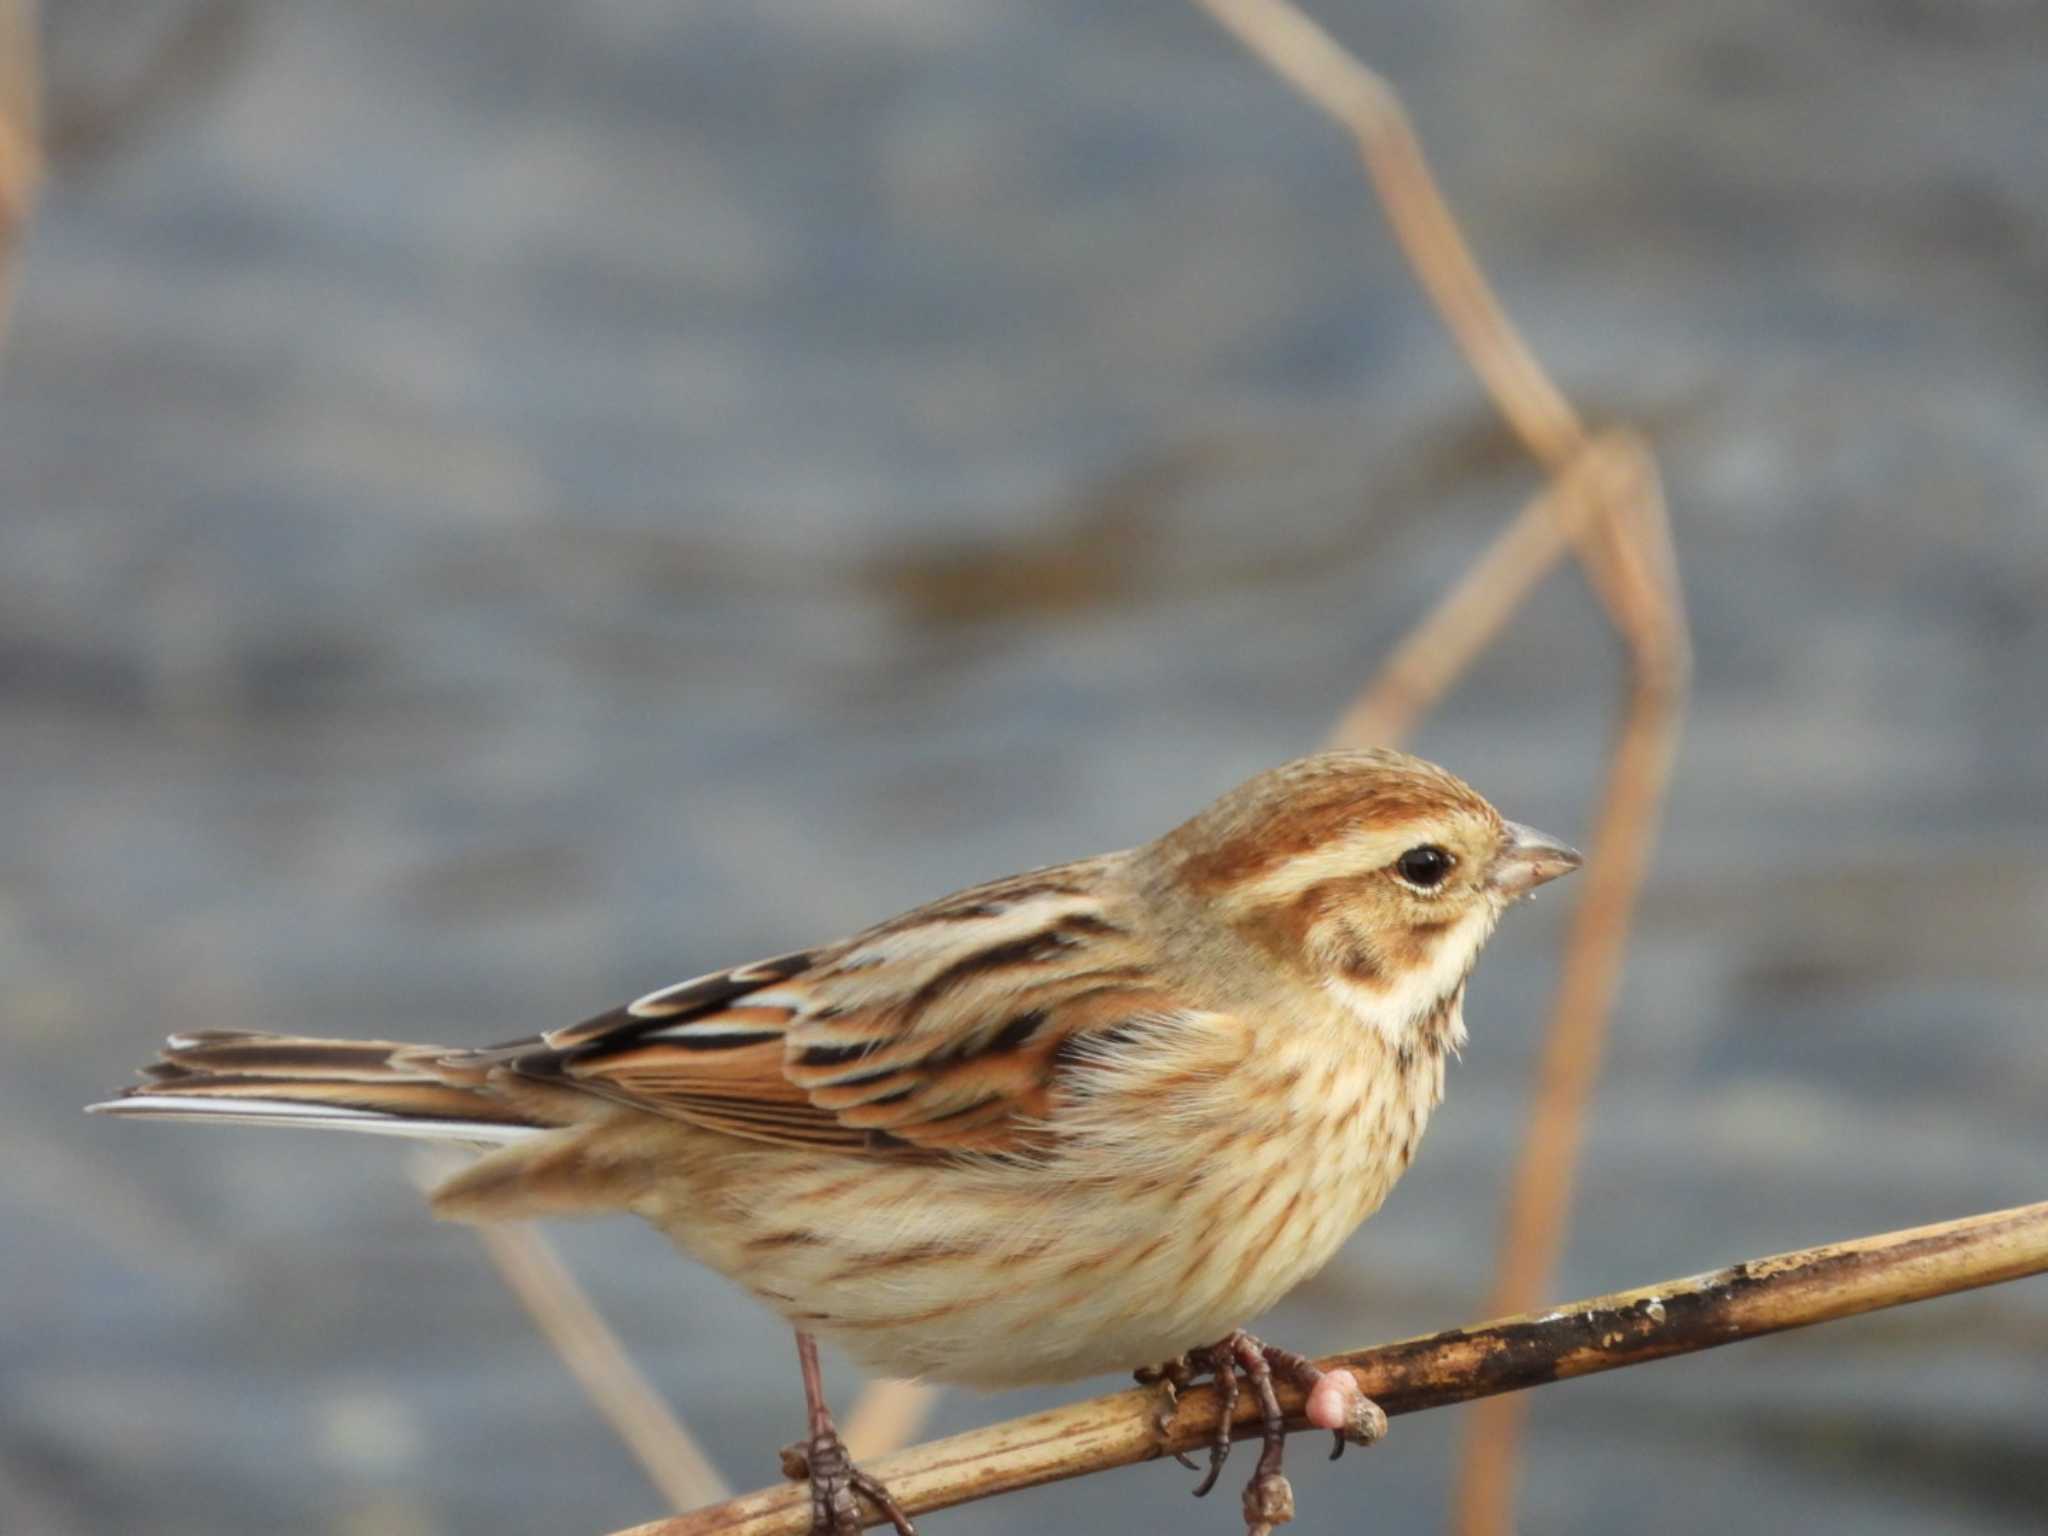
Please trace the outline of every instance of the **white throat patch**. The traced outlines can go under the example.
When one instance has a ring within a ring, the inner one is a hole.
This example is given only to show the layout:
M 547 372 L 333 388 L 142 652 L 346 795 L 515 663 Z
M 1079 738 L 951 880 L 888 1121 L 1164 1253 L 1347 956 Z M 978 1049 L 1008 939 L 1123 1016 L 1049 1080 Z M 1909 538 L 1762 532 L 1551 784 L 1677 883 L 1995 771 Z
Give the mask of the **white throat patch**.
M 1427 963 L 1398 977 L 1391 986 L 1376 986 L 1337 975 L 1327 976 L 1322 984 L 1330 996 L 1395 1050 L 1410 1042 L 1413 1035 L 1467 979 L 1480 950 L 1498 921 L 1499 912 L 1489 904 L 1472 912 L 1437 937 Z M 1455 1050 L 1464 1046 L 1466 1035 L 1460 1009 L 1451 1022 L 1450 1046 Z

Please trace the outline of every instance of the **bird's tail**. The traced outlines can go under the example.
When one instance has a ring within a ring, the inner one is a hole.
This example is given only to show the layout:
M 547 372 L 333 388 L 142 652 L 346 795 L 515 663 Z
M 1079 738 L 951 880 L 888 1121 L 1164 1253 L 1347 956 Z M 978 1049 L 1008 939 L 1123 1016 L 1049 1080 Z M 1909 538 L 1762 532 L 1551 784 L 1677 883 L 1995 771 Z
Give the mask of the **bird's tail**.
M 142 1070 L 144 1080 L 111 1100 L 87 1106 L 90 1113 L 228 1124 L 305 1126 L 485 1145 L 507 1145 L 543 1133 L 551 1122 L 529 1116 L 503 1096 L 486 1090 L 484 1072 L 463 1066 L 466 1053 L 434 1046 L 299 1037 L 239 1031 L 209 1030 L 171 1037 L 156 1062 Z

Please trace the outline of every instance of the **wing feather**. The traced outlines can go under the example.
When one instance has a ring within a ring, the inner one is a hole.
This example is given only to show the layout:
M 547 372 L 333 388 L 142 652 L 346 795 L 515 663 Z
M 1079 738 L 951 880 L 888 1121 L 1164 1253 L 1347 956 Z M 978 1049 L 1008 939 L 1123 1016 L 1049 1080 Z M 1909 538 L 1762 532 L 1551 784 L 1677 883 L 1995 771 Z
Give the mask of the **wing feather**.
M 624 1008 L 493 1054 L 518 1074 L 561 1080 L 588 1091 L 744 1138 L 887 1155 L 1023 1151 L 1042 1130 L 1062 1076 L 1078 1059 L 1071 1043 L 1137 1017 L 1163 1017 L 1176 1007 L 1158 988 L 1144 943 L 1113 910 L 1114 855 L 976 887 L 826 949 L 792 954 L 697 978 L 649 994 Z

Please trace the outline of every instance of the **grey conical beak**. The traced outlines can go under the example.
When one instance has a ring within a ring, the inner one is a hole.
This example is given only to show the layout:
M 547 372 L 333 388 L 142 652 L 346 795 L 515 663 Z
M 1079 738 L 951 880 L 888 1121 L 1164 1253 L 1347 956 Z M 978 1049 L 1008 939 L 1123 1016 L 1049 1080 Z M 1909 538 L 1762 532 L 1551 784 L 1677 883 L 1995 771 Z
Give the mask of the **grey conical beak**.
M 1508 842 L 1496 858 L 1488 875 L 1488 884 L 1512 898 L 1526 895 L 1537 887 L 1572 871 L 1583 862 L 1580 854 L 1566 843 L 1522 824 L 1507 821 Z

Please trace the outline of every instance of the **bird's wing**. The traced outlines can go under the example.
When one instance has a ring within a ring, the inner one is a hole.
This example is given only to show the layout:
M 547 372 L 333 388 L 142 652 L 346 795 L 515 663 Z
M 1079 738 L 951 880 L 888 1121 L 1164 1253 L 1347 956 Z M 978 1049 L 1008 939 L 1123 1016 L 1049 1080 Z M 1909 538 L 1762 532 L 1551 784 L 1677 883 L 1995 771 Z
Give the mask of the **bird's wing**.
M 1064 1074 L 1089 1063 L 1116 1032 L 1183 1011 L 1161 988 L 1147 949 L 1104 900 L 1107 859 L 1044 870 L 962 892 L 821 951 L 792 954 L 693 979 L 581 1024 L 489 1054 L 521 1076 L 553 1079 L 660 1114 L 754 1140 L 883 1154 L 1026 1151 L 1043 1127 Z

